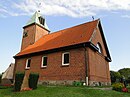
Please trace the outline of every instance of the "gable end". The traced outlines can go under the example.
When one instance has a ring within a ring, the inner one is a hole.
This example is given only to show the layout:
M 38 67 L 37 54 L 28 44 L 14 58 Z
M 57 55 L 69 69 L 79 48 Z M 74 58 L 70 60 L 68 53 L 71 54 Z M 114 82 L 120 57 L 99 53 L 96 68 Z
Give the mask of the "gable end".
M 104 57 L 107 57 L 105 59 L 110 62 L 112 61 L 111 58 L 107 44 L 105 38 L 101 24 L 101 22 L 99 20 L 98 26 L 101 33 L 101 37 L 102 37 L 105 48 L 107 54 L 108 55 Z

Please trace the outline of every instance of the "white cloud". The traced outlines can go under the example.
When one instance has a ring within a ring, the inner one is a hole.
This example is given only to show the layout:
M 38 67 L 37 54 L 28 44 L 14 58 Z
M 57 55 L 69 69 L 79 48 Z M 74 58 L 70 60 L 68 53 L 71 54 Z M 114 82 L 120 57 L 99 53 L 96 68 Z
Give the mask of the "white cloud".
M 126 18 L 130 18 L 130 15 L 123 15 L 120 17 Z
M 11 7 L 5 10 L 0 8 L 0 12 L 5 13 L 9 13 L 7 14 L 12 16 L 25 15 L 29 15 L 40 9 L 42 14 L 47 15 L 64 15 L 74 17 L 83 17 L 95 15 L 99 13 L 99 12 L 106 11 L 122 11 L 120 10 L 129 11 L 130 9 L 130 0 L 19 0 L 19 2 L 10 1 Z M 7 8 L 7 5 L 5 5 L 5 8 Z M 40 5 L 38 4 L 41 3 Z M 14 11 L 15 9 L 15 13 Z M 6 11 L 8 12 L 5 12 Z

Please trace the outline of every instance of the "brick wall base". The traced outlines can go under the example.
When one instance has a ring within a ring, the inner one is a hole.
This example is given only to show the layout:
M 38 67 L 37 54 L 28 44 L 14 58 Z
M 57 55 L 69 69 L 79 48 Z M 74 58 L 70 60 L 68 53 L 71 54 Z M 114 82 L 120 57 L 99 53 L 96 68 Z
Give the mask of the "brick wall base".
M 74 81 L 79 82 L 81 82 L 78 80 L 66 80 L 68 81 L 64 80 L 59 80 L 57 81 L 39 81 L 38 84 L 43 85 L 73 85 L 73 83 Z M 111 82 L 99 82 L 93 81 L 89 81 L 89 86 L 110 86 L 111 84 Z M 85 81 L 82 81 L 83 82 L 85 83 Z
M 51 81 L 38 81 L 38 84 L 43 85 L 72 85 L 74 81 L 79 82 L 81 81 L 77 80 L 66 80 L 68 81 L 64 80 L 60 80 L 56 81 L 55 80 Z M 83 82 L 85 82 L 84 80 Z
M 111 84 L 111 82 L 101 82 L 93 81 L 89 81 L 89 86 L 110 86 Z

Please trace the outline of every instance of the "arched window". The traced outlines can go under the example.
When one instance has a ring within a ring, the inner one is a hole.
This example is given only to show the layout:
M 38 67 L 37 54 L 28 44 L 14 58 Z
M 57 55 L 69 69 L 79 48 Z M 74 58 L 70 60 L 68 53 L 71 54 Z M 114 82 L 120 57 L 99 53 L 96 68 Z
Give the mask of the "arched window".
M 102 53 L 102 48 L 100 43 L 97 43 L 98 52 L 101 53 Z

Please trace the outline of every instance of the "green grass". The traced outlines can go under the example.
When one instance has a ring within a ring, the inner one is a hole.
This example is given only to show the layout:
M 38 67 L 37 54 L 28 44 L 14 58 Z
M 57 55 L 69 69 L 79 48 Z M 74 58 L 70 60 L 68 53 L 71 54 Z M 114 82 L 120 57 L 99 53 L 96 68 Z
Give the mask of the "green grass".
M 14 92 L 13 93 L 12 88 L 4 89 L 0 89 L 0 97 L 130 97 L 130 93 L 117 92 L 112 90 L 99 90 L 88 87 L 79 87 L 67 86 L 69 87 L 65 86 L 47 86 L 49 87 L 45 86 L 38 86 L 38 89 L 31 91 L 18 92 Z

